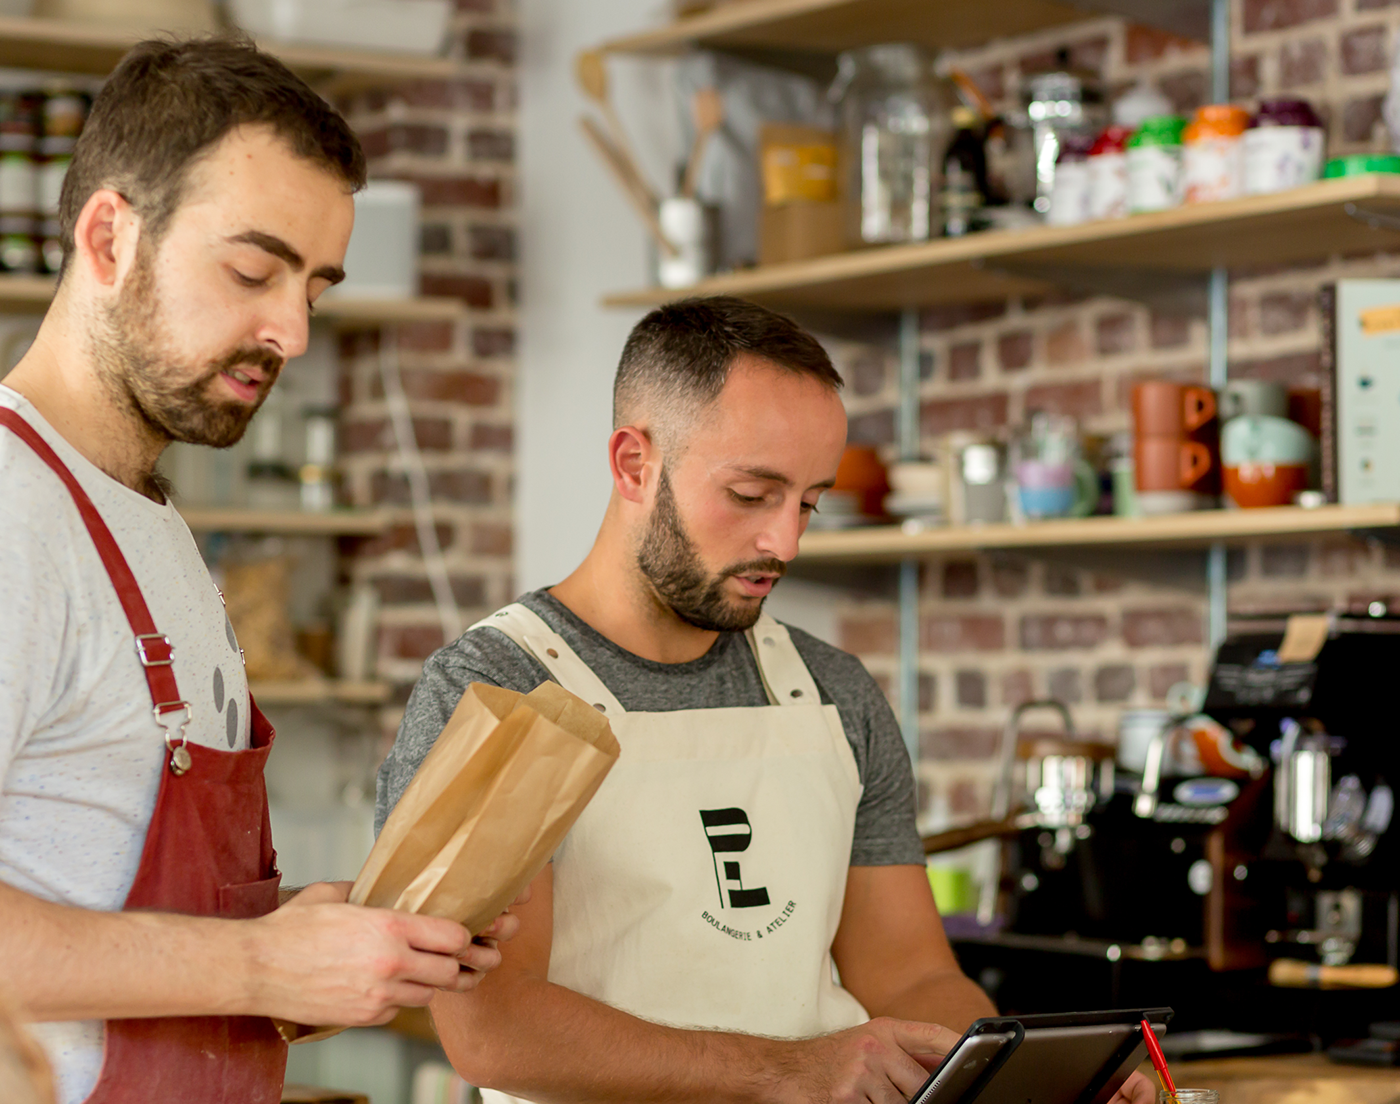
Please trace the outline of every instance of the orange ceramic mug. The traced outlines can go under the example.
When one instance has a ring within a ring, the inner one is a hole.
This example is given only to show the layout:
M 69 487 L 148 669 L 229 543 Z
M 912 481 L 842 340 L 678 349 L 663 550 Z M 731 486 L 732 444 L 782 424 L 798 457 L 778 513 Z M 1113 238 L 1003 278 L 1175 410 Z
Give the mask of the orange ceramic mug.
M 1215 461 L 1210 449 L 1204 443 L 1173 437 L 1148 437 L 1136 439 L 1134 447 L 1136 489 L 1141 492 L 1193 490 L 1211 471 Z
M 1134 386 L 1132 394 L 1132 410 L 1137 438 L 1166 437 L 1184 438 L 1190 435 L 1217 417 L 1216 394 L 1208 388 L 1165 381 L 1148 381 Z

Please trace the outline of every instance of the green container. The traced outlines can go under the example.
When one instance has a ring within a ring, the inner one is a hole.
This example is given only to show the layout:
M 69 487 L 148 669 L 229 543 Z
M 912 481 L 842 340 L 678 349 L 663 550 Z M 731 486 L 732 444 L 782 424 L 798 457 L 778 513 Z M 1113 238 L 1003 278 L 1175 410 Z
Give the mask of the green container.
M 1328 179 L 1377 173 L 1400 174 L 1400 156 L 1385 154 L 1357 154 L 1331 159 L 1325 164 L 1322 175 L 1324 179 Z
M 1126 145 L 1128 149 L 1149 146 L 1180 146 L 1187 120 L 1184 116 L 1167 115 L 1148 117 L 1127 141 Z

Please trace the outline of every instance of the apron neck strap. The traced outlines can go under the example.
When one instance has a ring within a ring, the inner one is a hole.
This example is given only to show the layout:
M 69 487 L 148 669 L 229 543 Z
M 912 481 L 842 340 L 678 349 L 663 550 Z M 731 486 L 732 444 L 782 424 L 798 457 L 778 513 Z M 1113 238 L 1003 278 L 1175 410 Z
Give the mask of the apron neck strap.
M 136 579 L 111 532 L 90 498 L 67 466 L 29 422 L 13 409 L 0 408 L 0 423 L 11 430 L 34 451 L 65 485 L 75 504 L 114 587 L 135 638 L 135 648 L 144 672 L 157 720 L 164 714 L 183 709 L 187 714 L 190 706 L 181 699 L 173 670 L 173 645 L 157 630 Z
M 599 677 L 583 662 L 568 644 L 535 613 L 520 603 L 513 603 L 474 624 L 471 629 L 488 627 L 499 630 L 541 664 L 558 684 L 596 708 L 611 720 L 625 714 L 625 710 Z
M 753 652 L 764 687 L 771 704 L 781 706 L 820 705 L 820 694 L 786 627 L 764 612 L 754 625 L 745 635 Z

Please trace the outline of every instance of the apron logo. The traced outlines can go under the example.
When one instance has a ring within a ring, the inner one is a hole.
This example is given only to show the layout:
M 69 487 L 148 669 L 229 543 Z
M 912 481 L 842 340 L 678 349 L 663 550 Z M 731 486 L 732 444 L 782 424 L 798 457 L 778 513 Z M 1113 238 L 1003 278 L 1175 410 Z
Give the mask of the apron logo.
M 770 898 L 766 887 L 747 888 L 743 886 L 739 862 L 721 856 L 737 855 L 748 849 L 752 836 L 752 827 L 745 811 L 738 808 L 699 811 L 706 836 L 711 850 L 721 908 L 750 908 L 769 905 Z M 726 887 L 729 901 L 726 907 Z

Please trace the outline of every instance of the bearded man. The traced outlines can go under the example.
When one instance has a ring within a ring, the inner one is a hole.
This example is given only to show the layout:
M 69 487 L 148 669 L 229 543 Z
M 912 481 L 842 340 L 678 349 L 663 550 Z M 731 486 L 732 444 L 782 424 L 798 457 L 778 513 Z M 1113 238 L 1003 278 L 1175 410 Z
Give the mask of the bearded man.
M 313 885 L 281 905 L 262 771 L 274 734 L 250 698 L 235 635 L 190 533 L 163 490 L 155 465 L 171 440 L 224 447 L 237 442 L 288 360 L 305 351 L 311 302 L 344 275 L 341 268 L 366 163 L 353 134 L 334 110 L 278 61 L 240 40 L 142 42 L 125 57 L 98 95 L 61 192 L 64 265 L 57 293 L 31 349 L 0 386 L 0 979 L 52 1060 L 62 1103 L 274 1104 L 281 1099 L 286 1052 L 269 1016 L 312 1024 L 383 1024 L 403 1005 L 424 1005 L 438 988 L 464 992 L 500 961 L 491 939 L 475 945 L 460 924 L 345 904 L 349 883 Z M 507 938 L 516 921 L 505 916 L 490 934 Z
M 631 333 L 617 371 L 608 455 L 614 489 L 594 546 L 571 576 L 490 616 L 428 660 L 378 784 L 381 825 L 472 680 L 527 691 L 552 678 L 607 715 L 623 747 L 618 764 L 537 882 L 502 965 L 470 995 L 438 995 L 431 1006 L 443 1044 L 458 1070 L 494 1104 L 512 1095 L 538 1101 L 905 1101 L 972 1020 L 995 1012 L 986 995 L 961 972 L 948 946 L 924 870 L 909 758 L 884 695 L 857 659 L 763 614 L 763 600 L 781 579 L 824 489 L 832 485 L 847 435 L 840 379 L 818 342 L 785 317 L 736 298 L 681 301 L 648 314 Z

